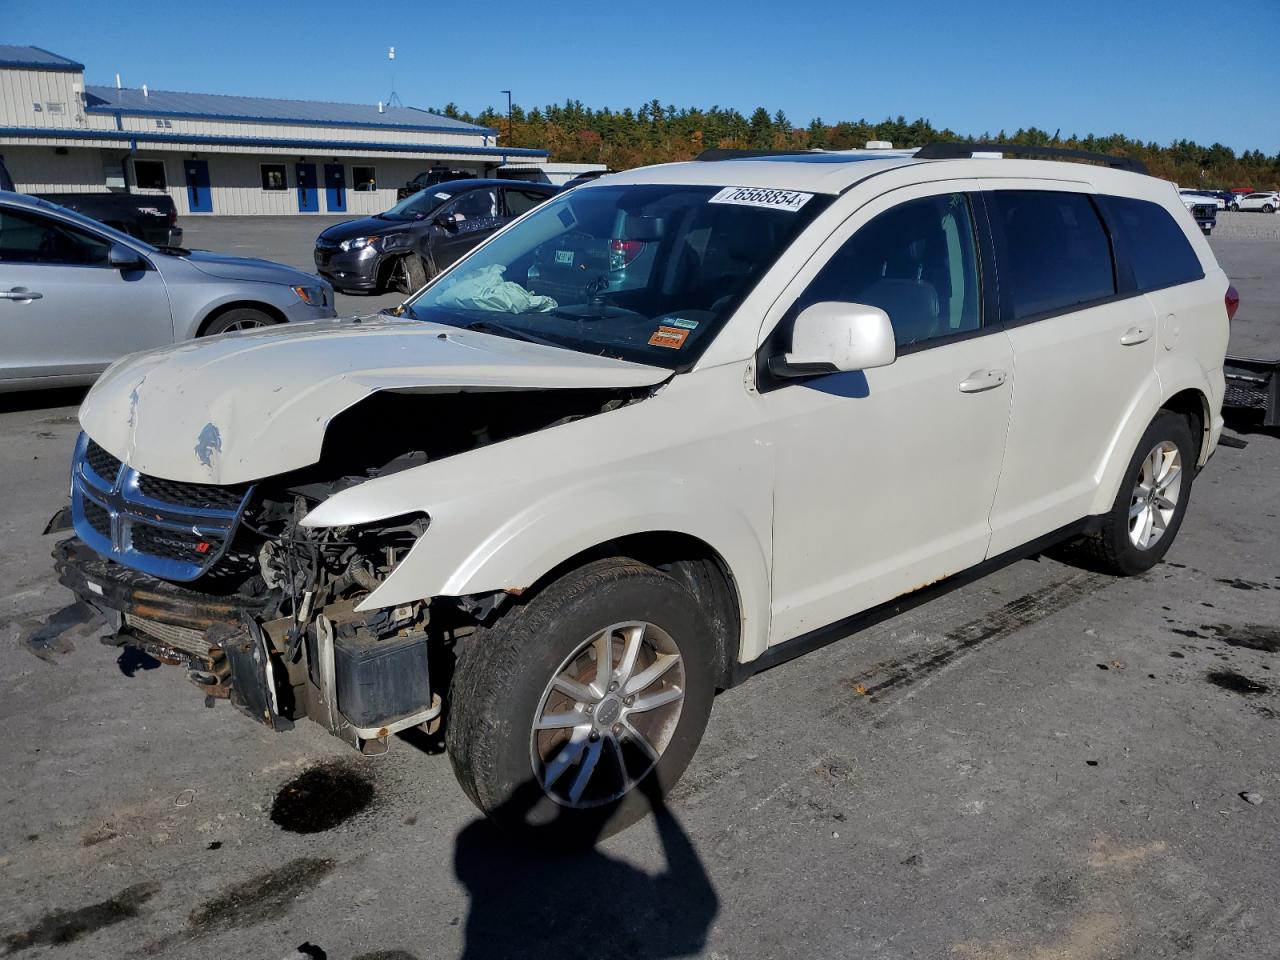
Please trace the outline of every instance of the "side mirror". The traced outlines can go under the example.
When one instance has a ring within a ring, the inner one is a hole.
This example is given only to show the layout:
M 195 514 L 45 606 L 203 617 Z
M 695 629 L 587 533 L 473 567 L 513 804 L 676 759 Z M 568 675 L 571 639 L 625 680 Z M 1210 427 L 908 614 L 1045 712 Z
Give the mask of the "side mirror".
M 444 215 L 436 217 L 433 221 L 434 225 L 451 231 L 457 228 L 457 221 L 454 215 Z
M 769 370 L 775 377 L 796 378 L 832 373 L 862 370 L 892 364 L 897 357 L 894 333 L 889 317 L 882 309 L 870 305 L 836 302 L 820 302 L 807 307 L 797 317 L 793 325 L 791 353 L 769 359 Z
M 146 269 L 146 262 L 140 254 L 123 243 L 115 243 L 110 247 L 108 255 L 108 265 L 112 268 L 122 271 L 129 271 Z

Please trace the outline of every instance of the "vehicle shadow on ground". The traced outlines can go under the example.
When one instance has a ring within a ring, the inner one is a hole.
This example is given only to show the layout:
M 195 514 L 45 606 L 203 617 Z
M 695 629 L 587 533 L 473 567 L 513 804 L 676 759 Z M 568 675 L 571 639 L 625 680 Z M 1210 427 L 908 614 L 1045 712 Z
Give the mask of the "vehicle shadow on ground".
M 0 393 L 0 413 L 8 413 L 62 407 L 79 407 L 89 387 L 79 386 L 64 388 L 20 391 L 9 393 Z
M 665 871 L 652 875 L 592 847 L 557 853 L 547 844 L 519 845 L 487 819 L 475 820 L 457 836 L 453 870 L 469 894 L 470 910 L 466 921 L 463 960 L 493 960 L 513 958 L 596 958 L 612 956 L 646 960 L 703 954 L 710 925 L 718 913 L 719 900 L 703 865 L 682 827 L 654 790 L 650 798 L 653 819 L 631 828 L 639 832 L 655 826 L 666 862 Z M 531 781 L 519 787 L 502 814 L 524 813 L 542 797 L 541 787 Z M 544 829 L 554 834 L 554 822 Z
M 1223 414 L 1226 428 L 1237 434 L 1251 436 L 1264 436 L 1280 439 L 1280 427 L 1268 427 L 1263 424 L 1263 415 L 1261 411 L 1242 411 L 1226 410 Z

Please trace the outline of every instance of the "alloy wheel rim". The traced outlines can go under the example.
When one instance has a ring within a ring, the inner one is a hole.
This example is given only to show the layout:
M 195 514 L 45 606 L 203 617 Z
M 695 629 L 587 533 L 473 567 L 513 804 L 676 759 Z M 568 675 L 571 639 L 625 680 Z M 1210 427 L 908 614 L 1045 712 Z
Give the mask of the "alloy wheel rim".
M 1183 467 L 1180 449 L 1170 441 L 1161 441 L 1144 458 L 1131 499 L 1128 517 L 1130 542 L 1140 550 L 1150 549 L 1164 536 L 1176 513 L 1181 491 Z
M 671 742 L 680 718 L 685 692 L 685 670 L 678 646 L 669 634 L 650 622 L 628 621 L 611 625 L 587 638 L 562 663 L 545 688 L 534 717 L 530 748 L 533 772 L 544 792 L 559 805 L 577 808 L 597 807 L 620 799 L 653 770 Z
M 246 319 L 235 321 L 227 327 L 225 332 L 249 330 L 261 328 L 267 325 L 262 321 Z

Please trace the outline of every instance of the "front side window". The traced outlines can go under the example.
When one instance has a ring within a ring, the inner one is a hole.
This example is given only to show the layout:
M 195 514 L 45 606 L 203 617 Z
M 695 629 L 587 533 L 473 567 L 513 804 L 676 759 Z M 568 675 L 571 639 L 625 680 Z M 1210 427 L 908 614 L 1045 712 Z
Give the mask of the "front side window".
M 497 191 L 493 189 L 483 189 L 466 192 L 456 199 L 452 204 L 441 211 L 440 216 L 453 219 L 458 222 L 496 218 L 499 214 L 497 196 Z
M 1098 200 L 1105 210 L 1133 271 L 1134 285 L 1139 292 L 1157 289 L 1201 279 L 1204 275 L 1200 262 L 1184 233 L 1165 208 L 1154 202 L 1115 196 L 1100 196 Z
M 261 170 L 262 190 L 267 191 L 283 191 L 287 190 L 286 175 L 286 168 L 284 164 L 261 164 Z
M 0 263 L 15 263 L 84 266 L 107 266 L 110 243 L 106 240 L 88 233 L 68 224 L 32 213 L 3 209 L 0 213 Z
M 354 189 L 358 192 L 371 192 L 377 190 L 376 171 L 373 166 L 353 165 L 352 170 Z
M 823 196 L 793 192 L 682 185 L 602 185 L 582 187 L 548 201 L 444 274 L 407 305 L 407 313 L 420 319 L 499 333 L 591 353 L 679 369 L 692 364 L 768 268 L 830 200 Z
M 1075 308 L 1113 296 L 1116 288 L 1110 240 L 1087 194 L 1043 191 L 1000 190 L 987 194 L 990 214 L 1004 241 L 1004 256 L 1000 272 L 1001 297 L 1010 320 L 1018 322 Z
M 149 160 L 135 159 L 133 163 L 136 187 L 141 189 L 165 190 L 167 185 L 164 162 L 160 160 Z
M 877 216 L 862 227 L 833 255 L 796 304 L 799 309 L 823 301 L 855 303 L 879 307 L 889 316 L 900 350 L 981 328 L 981 304 L 974 225 L 969 200 L 962 192 L 907 201 Z

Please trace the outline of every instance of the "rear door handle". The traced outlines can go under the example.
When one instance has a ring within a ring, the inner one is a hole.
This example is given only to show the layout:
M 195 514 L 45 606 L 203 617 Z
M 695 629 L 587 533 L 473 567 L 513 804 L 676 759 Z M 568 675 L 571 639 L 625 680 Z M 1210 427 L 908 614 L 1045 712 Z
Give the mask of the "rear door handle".
M 39 299 L 43 297 L 43 293 L 28 290 L 27 288 L 20 287 L 16 287 L 6 291 L 0 291 L 0 299 L 4 299 L 18 301 L 27 301 Z
M 992 369 L 988 370 L 978 370 L 973 372 L 959 384 L 959 391 L 967 393 L 973 393 L 980 392 L 1001 386 L 1007 380 L 1007 372 L 1000 369 Z
M 1152 332 L 1148 327 L 1131 327 L 1121 336 L 1120 341 L 1122 345 L 1134 345 L 1143 343 L 1150 339 Z

